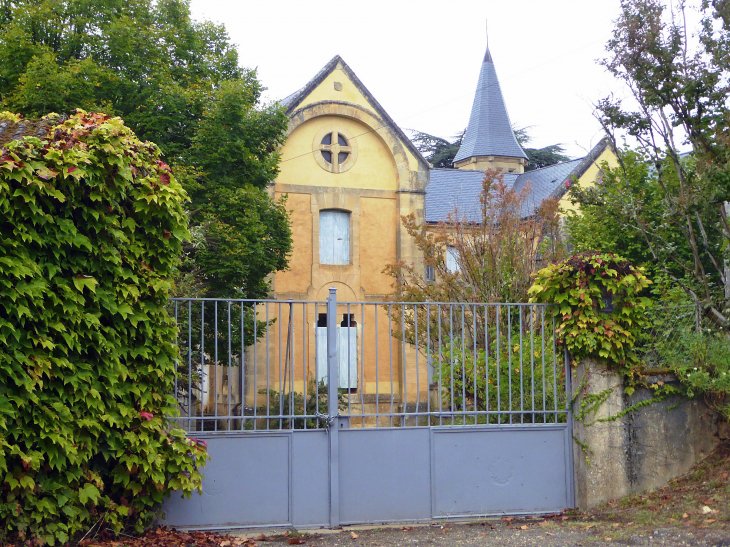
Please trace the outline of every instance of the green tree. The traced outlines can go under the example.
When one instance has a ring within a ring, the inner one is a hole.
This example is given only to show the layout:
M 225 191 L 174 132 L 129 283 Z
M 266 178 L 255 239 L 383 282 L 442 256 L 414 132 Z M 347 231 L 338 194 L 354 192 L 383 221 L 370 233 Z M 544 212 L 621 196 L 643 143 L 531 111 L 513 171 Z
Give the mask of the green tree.
M 264 189 L 277 176 L 278 151 L 287 125 L 281 107 L 260 105 L 262 88 L 255 71 L 238 67 L 238 55 L 222 25 L 191 20 L 188 0 L 0 0 L 0 99 L 7 108 L 30 117 L 54 112 L 70 115 L 77 107 L 122 117 L 141 139 L 156 142 L 193 201 L 190 207 L 191 228 L 202 234 L 196 245 L 187 245 L 183 270 L 198 277 L 194 284 L 212 296 L 260 297 L 267 292 L 266 278 L 271 272 L 285 267 L 291 247 L 288 219 L 281 202 L 272 200 Z
M 532 139 L 528 132 L 529 127 L 513 128 L 516 139 L 528 157 L 528 164 L 525 168 L 526 172 L 571 160 L 564 154 L 565 150 L 561 144 L 550 145 L 539 149 L 525 147 Z
M 730 106 L 727 101 L 727 82 L 730 75 L 730 2 L 723 0 L 704 0 L 698 8 L 702 26 L 695 40 L 686 29 L 685 5 L 683 1 L 669 10 L 658 0 L 621 0 L 622 12 L 616 23 L 613 38 L 608 44 L 609 57 L 603 61 L 604 66 L 631 90 L 635 106 L 625 107 L 620 100 L 610 97 L 601 100 L 596 107 L 600 120 L 616 145 L 615 131 L 623 131 L 639 143 L 639 152 L 656 172 L 656 187 L 660 193 L 656 201 L 644 199 L 643 190 L 631 172 L 631 166 L 619 155 L 622 199 L 629 215 L 631 228 L 637 230 L 659 268 L 685 291 L 694 301 L 703 305 L 707 316 L 721 328 L 730 329 L 730 272 L 727 267 L 730 248 L 730 229 L 728 222 L 730 191 L 730 140 L 726 129 L 730 119 Z M 672 243 L 665 238 L 668 229 L 687 238 L 690 253 L 672 252 Z M 682 161 L 678 147 L 683 141 L 692 146 L 696 168 Z M 652 206 L 658 200 L 662 205 L 661 222 L 647 222 Z M 695 283 L 690 284 L 677 274 L 676 270 L 688 273 Z
M 466 130 L 462 132 L 454 137 L 452 142 L 442 138 L 418 131 L 413 131 L 413 143 L 434 168 L 453 168 L 453 161 L 463 141 Z M 524 171 L 529 171 L 571 160 L 568 156 L 564 155 L 565 150 L 559 143 L 539 149 L 524 147 L 531 139 L 526 128 L 514 129 L 515 136 L 528 157 L 528 164 Z
M 602 165 L 603 177 L 601 183 L 587 189 L 574 185 L 569 189 L 572 202 L 580 204 L 580 211 L 568 211 L 567 230 L 575 250 L 580 252 L 591 250 L 620 253 L 637 266 L 644 267 L 651 276 L 666 277 L 663 268 L 659 266 L 651 248 L 643 237 L 642 232 L 643 227 L 651 227 L 656 237 L 663 244 L 655 246 L 654 250 L 664 266 L 671 274 L 692 286 L 696 285 L 691 273 L 681 266 L 692 263 L 693 257 L 688 226 L 674 218 L 667 209 L 664 197 L 665 189 L 676 188 L 679 183 L 672 161 L 665 157 L 661 169 L 661 180 L 658 170 L 642 155 L 629 149 L 620 150 L 623 168 L 610 169 L 607 165 Z M 713 248 L 720 244 L 721 235 L 712 221 L 712 210 L 705 209 L 697 212 L 708 229 L 707 238 Z M 700 259 L 712 283 L 717 285 L 720 281 L 712 268 L 712 261 L 707 253 L 701 248 Z M 692 157 L 684 157 L 681 162 L 687 173 L 696 176 L 696 170 Z M 626 195 L 627 187 L 631 188 L 631 197 L 634 203 L 641 202 L 641 208 L 634 217 L 634 207 Z
M 414 130 L 412 141 L 417 148 L 434 168 L 453 168 L 453 161 L 462 143 L 466 129 L 459 134 L 453 137 L 453 142 L 449 142 L 448 140 L 425 133 Z

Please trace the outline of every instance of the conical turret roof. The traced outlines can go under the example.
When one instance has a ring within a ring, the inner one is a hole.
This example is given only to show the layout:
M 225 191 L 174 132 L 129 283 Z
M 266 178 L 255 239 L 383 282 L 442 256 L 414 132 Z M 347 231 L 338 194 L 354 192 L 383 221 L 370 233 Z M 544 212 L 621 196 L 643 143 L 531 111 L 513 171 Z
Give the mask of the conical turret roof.
M 513 132 L 489 48 L 487 47 L 480 74 L 467 130 L 460 148 L 453 161 L 457 161 L 476 156 L 499 156 L 523 158 L 528 158 L 517 141 Z

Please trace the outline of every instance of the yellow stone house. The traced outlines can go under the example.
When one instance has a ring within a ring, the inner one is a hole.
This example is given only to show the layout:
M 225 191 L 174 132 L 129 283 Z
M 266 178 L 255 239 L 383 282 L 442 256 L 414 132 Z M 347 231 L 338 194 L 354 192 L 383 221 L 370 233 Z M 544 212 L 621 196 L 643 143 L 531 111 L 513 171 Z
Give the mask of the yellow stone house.
M 486 49 L 466 134 L 452 169 L 433 169 L 341 57 L 335 56 L 311 81 L 282 101 L 289 116 L 288 138 L 282 149 L 281 171 L 270 191 L 276 198 L 287 196 L 294 245 L 289 270 L 274 274 L 272 299 L 299 303 L 259 307 L 259 316 L 275 322 L 270 334 L 278 343 L 258 344 L 262 350 L 248 357 L 246 405 L 254 405 L 255 386 L 281 386 L 284 373 L 292 391 L 303 393 L 309 380 L 322 378 L 323 337 L 318 332 L 324 325 L 326 310 L 323 304 L 331 287 L 337 288 L 338 318 L 347 333 L 341 341 L 354 355 L 340 372 L 340 384 L 364 406 L 376 404 L 411 404 L 428 399 L 430 381 L 423 358 L 412 346 L 390 336 L 393 326 L 382 313 L 387 308 L 348 303 L 374 303 L 388 301 L 392 280 L 382 272 L 386 265 L 402 260 L 422 269 L 423 257 L 401 224 L 401 216 L 413 213 L 418 221 L 436 224 L 457 208 L 460 216 L 473 220 L 479 219 L 479 198 L 485 169 L 498 168 L 505 172 L 505 181 L 518 191 L 529 182 L 530 194 L 524 214 L 529 217 L 546 197 L 557 198 L 565 210 L 573 207 L 565 196 L 569 184 L 591 185 L 601 178 L 600 163 L 615 164 L 615 158 L 605 138 L 583 158 L 525 173 L 527 157 L 514 136 L 490 51 Z

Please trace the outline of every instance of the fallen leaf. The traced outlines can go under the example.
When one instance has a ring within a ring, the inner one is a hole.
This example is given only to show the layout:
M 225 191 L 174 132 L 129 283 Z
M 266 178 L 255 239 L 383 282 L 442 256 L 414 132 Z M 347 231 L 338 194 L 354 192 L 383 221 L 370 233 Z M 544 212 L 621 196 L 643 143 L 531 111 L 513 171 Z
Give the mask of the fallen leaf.
M 561 520 L 566 521 L 564 520 L 568 520 L 569 517 L 567 516 L 563 516 L 562 515 Z
M 548 521 L 545 520 L 539 523 L 537 524 L 540 526 L 544 526 L 549 524 Z
M 583 530 L 588 530 L 594 527 L 596 525 L 589 525 L 585 527 L 580 528 Z
M 219 545 L 221 546 L 219 547 L 230 547 L 232 544 L 232 542 L 228 540 L 224 540 L 226 541 L 222 541 Z
M 306 543 L 303 539 L 296 537 L 292 538 L 290 538 L 287 543 L 291 545 L 301 544 L 305 544 Z
M 268 538 L 262 533 L 254 539 L 257 541 L 269 541 L 269 538 Z
M 729 473 L 726 472 L 722 473 L 721 477 L 722 479 L 726 479 L 728 478 L 728 474 Z
M 353 540 L 354 539 L 358 539 L 359 536 L 355 532 L 351 532 L 350 534 Z
M 615 523 L 611 526 L 616 527 L 620 526 L 620 525 L 619 523 Z
M 555 534 L 547 532 L 546 535 L 552 536 L 556 535 Z
M 704 514 L 708 514 L 712 512 L 712 510 L 709 506 L 705 505 L 701 508 L 701 512 Z
M 410 531 L 414 528 L 411 526 L 404 526 L 406 527 L 402 527 L 401 530 L 406 531 Z
M 514 517 L 502 517 L 502 521 L 510 522 L 514 520 Z
M 520 529 L 523 530 L 527 530 L 528 528 L 528 526 L 527 525 L 524 525 L 520 526 Z
M 604 540 L 607 541 L 612 541 L 612 538 L 609 537 L 605 537 Z
M 705 520 L 706 525 L 707 524 L 710 524 L 716 522 L 716 519 L 709 519 Z
M 682 516 L 682 518 L 687 518 L 689 517 L 688 513 L 684 513 Z

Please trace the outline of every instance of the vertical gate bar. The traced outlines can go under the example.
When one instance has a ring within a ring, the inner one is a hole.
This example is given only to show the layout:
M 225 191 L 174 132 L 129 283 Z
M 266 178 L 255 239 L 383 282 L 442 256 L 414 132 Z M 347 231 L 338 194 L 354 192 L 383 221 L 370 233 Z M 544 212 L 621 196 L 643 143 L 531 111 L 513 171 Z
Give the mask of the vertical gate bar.
M 302 302 L 302 361 L 303 383 L 303 407 L 304 423 L 303 428 L 307 430 L 307 424 L 309 411 L 308 404 L 307 358 L 306 353 L 306 345 L 307 325 L 306 318 L 307 304 Z
M 547 424 L 547 394 L 546 396 L 547 387 L 545 384 L 545 305 L 540 305 L 540 346 L 542 357 L 542 422 Z
M 489 394 L 489 348 L 488 325 L 488 305 L 484 303 L 484 328 L 485 374 L 485 404 L 486 418 L 485 423 L 490 424 L 490 410 L 491 412 Z
M 393 372 L 393 352 L 392 343 L 393 339 L 392 332 L 392 306 L 389 302 L 388 307 L 388 333 L 390 334 L 389 339 L 389 351 L 390 373 L 390 427 L 393 427 L 393 411 L 394 395 Z
M 473 355 L 473 389 L 474 411 L 474 425 L 478 424 L 478 410 L 477 371 L 477 359 L 478 355 L 477 348 L 477 340 L 478 336 L 477 331 L 477 308 L 475 303 L 472 307 L 472 321 Z
M 443 406 L 442 393 L 442 370 L 443 360 L 442 337 L 442 319 L 441 304 L 437 304 L 438 328 L 438 352 L 439 367 L 438 378 L 438 387 L 439 405 L 438 409 L 439 415 L 439 425 L 443 425 L 442 404 Z
M 520 423 L 524 423 L 524 376 L 523 372 L 524 368 L 523 349 L 523 330 L 524 326 L 523 321 L 523 305 L 518 305 L 519 315 L 519 345 L 520 365 L 519 369 L 520 387 Z
M 461 425 L 466 425 L 466 336 L 464 336 L 466 330 L 466 326 L 464 323 L 464 304 L 461 304 L 461 326 L 459 330 L 461 335 L 461 414 Z
M 555 396 L 554 397 L 554 423 L 558 423 L 558 415 L 557 411 L 558 407 L 558 401 L 557 380 L 556 371 L 557 367 L 556 352 L 556 339 L 555 322 L 555 318 L 553 314 L 552 321 L 553 357 L 553 387 Z M 566 400 L 566 406 L 567 404 L 567 398 Z
M 253 364 L 253 387 L 252 385 L 254 399 L 253 416 L 253 429 L 256 430 L 257 426 L 257 405 L 258 383 L 257 374 L 258 364 L 257 353 L 258 344 L 257 321 L 257 316 L 258 314 L 256 308 L 258 303 L 253 302 L 252 308 L 253 330 L 253 349 L 254 353 Z
M 339 421 L 336 417 L 338 413 L 338 390 L 339 382 L 338 377 L 337 324 L 336 320 L 337 306 L 336 288 L 330 288 L 327 304 L 327 345 L 328 409 L 328 421 L 332 424 L 328 429 L 330 455 L 329 453 L 330 487 L 330 527 L 338 527 L 340 522 L 339 505 L 339 448 L 338 443 Z
M 350 327 L 351 329 L 350 313 L 351 305 L 348 301 L 346 308 L 346 320 L 345 322 L 347 346 L 347 395 L 348 405 L 347 409 L 348 415 L 348 420 L 351 419 L 351 378 L 350 361 L 352 357 L 350 349 Z
M 419 369 L 419 361 L 418 357 L 419 352 L 418 343 L 418 320 L 417 305 L 414 303 L 414 343 L 416 358 L 415 356 L 416 374 L 416 389 L 415 426 L 418 426 L 418 422 L 420 414 L 420 392 Z
M 376 428 L 380 428 L 379 411 L 379 358 L 378 331 L 378 306 L 377 302 L 374 306 L 374 319 L 375 341 L 375 374 L 376 396 L 375 406 L 376 412 Z
M 316 380 L 315 389 L 315 415 L 320 416 L 319 404 L 320 392 L 319 383 L 320 381 L 318 377 L 317 370 L 317 360 L 319 355 L 317 348 L 317 334 L 319 311 L 319 303 L 315 302 L 314 307 L 315 351 L 315 382 Z M 320 426 L 320 420 L 318 416 L 317 418 L 315 423 L 317 428 L 321 427 Z
M 430 390 L 433 379 L 432 372 L 432 364 L 430 324 L 431 314 L 430 304 L 426 304 L 426 336 L 427 340 L 426 365 L 427 376 L 426 389 L 427 419 L 427 425 L 432 425 L 431 420 Z
M 231 386 L 232 370 L 231 366 L 232 348 L 232 344 L 231 335 L 232 331 L 231 326 L 231 302 L 229 299 L 227 303 L 228 307 L 227 311 L 228 351 L 228 396 L 227 429 L 230 429 L 231 423 L 231 416 L 232 412 L 231 407 Z
M 401 304 L 401 316 L 402 342 L 402 367 L 403 373 L 402 377 L 404 397 L 402 403 L 402 417 L 401 426 L 406 427 L 406 417 L 408 400 L 407 389 L 407 366 L 406 343 L 405 318 L 406 311 L 405 308 L 405 304 Z
M 361 328 L 360 341 L 360 367 L 361 369 L 359 377 L 360 381 L 359 386 L 359 394 L 360 392 L 362 418 L 361 427 L 365 429 L 365 408 L 364 397 L 365 383 L 364 360 L 365 332 L 365 312 L 364 303 L 361 303 L 361 320 L 360 324 Z
M 278 344 L 277 348 L 278 362 L 278 372 L 279 390 L 278 394 L 279 402 L 279 429 L 281 430 L 283 426 L 283 417 L 284 388 L 282 374 L 282 324 L 283 320 L 282 315 L 282 302 L 278 302 L 277 318 Z
M 454 426 L 454 399 L 455 395 L 454 388 L 454 373 L 453 369 L 454 365 L 454 357 L 453 352 L 454 348 L 453 341 L 453 304 L 449 303 L 449 326 L 450 330 L 449 343 L 450 367 L 450 405 L 451 425 Z
M 264 303 L 265 308 L 266 326 L 265 348 L 266 352 L 266 430 L 270 429 L 270 417 L 271 413 L 270 408 L 270 328 L 271 326 L 269 314 L 269 302 Z
M 244 416 L 246 415 L 246 367 L 244 364 L 246 360 L 246 332 L 244 326 L 246 316 L 244 304 L 242 300 L 241 305 L 241 358 L 238 364 L 240 368 L 238 372 L 239 385 L 241 390 L 241 431 L 243 431 L 245 424 Z
M 497 402 L 497 423 L 501 425 L 501 416 L 500 412 L 501 408 L 501 399 L 500 376 L 500 348 L 501 344 L 500 335 L 500 325 L 501 307 L 498 303 L 496 306 L 495 322 L 496 330 L 496 376 Z
M 188 300 L 188 403 L 187 414 L 188 418 L 186 431 L 191 432 L 191 420 L 190 420 L 192 408 L 192 300 Z
M 529 306 L 530 343 L 531 382 L 531 396 L 532 418 L 532 423 L 536 423 L 535 400 L 535 382 L 534 375 L 535 377 L 534 348 L 534 312 L 535 306 Z
M 217 387 L 219 357 L 218 352 L 218 300 L 214 300 L 214 370 L 213 395 L 214 417 L 214 431 L 217 431 L 218 421 L 217 419 L 218 415 L 218 392 Z
M 512 310 L 510 305 L 507 306 L 507 344 L 508 352 L 507 350 L 508 358 L 508 409 L 509 413 L 508 416 L 510 425 L 513 421 L 513 417 L 512 410 L 513 412 L 512 391 L 512 330 L 511 332 L 512 324 L 511 320 L 512 318 Z
M 294 328 L 293 323 L 294 313 L 293 304 L 290 298 L 289 307 L 289 332 L 288 330 L 289 350 L 287 353 L 288 363 L 288 372 L 289 384 L 288 388 L 289 392 L 289 421 L 290 429 L 294 429 L 294 419 L 295 413 L 293 388 L 294 352 Z M 303 402 L 303 408 L 306 409 L 306 397 Z
M 203 380 L 207 376 L 205 368 L 205 343 L 204 334 L 205 326 L 204 319 L 205 303 L 203 300 L 201 303 L 201 419 L 199 423 L 201 424 L 201 430 L 204 429 L 204 407 L 203 403 L 206 397 L 204 389 L 205 387 Z

